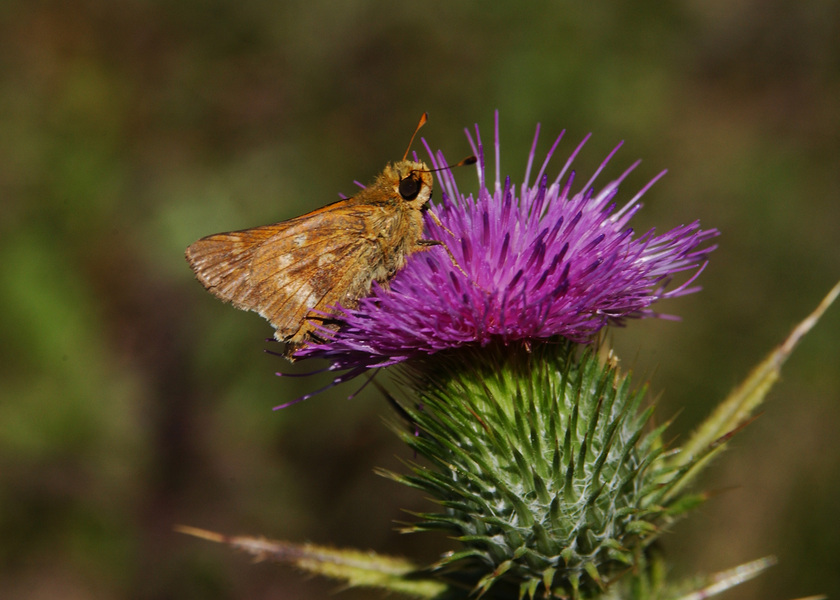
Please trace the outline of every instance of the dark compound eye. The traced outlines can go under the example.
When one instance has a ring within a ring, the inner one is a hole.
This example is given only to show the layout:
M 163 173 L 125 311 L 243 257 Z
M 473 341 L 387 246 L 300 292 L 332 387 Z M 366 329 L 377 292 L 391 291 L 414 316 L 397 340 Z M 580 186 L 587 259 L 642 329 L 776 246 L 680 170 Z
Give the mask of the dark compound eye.
M 412 175 L 402 179 L 399 184 L 399 192 L 404 200 L 413 200 L 419 194 L 421 187 L 420 181 Z

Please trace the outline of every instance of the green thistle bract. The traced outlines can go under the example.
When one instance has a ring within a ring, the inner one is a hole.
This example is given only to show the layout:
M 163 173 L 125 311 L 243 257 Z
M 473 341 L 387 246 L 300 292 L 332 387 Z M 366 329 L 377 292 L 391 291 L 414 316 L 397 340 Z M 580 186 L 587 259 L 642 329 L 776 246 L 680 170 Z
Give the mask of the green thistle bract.
M 684 471 L 663 473 L 661 430 L 647 427 L 653 407 L 641 408 L 644 390 L 632 391 L 629 379 L 588 351 L 579 356 L 575 345 L 565 340 L 529 347 L 523 345 L 493 346 L 441 354 L 403 368 L 417 394 L 417 402 L 403 408 L 412 425 L 401 436 L 431 467 L 414 464 L 410 475 L 388 475 L 424 491 L 439 501 L 443 512 L 422 514 L 408 531 L 443 530 L 461 541 L 465 550 L 445 554 L 433 571 L 475 592 L 496 595 L 516 585 L 519 597 L 539 593 L 556 596 L 588 597 L 618 576 L 639 566 L 646 548 L 681 507 L 678 497 L 663 506 L 662 498 Z

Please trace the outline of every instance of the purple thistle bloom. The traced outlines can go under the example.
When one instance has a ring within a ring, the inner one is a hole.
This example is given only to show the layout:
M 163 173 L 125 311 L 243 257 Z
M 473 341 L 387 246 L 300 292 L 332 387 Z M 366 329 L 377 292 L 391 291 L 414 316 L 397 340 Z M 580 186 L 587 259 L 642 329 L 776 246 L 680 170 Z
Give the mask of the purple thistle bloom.
M 639 199 L 664 172 L 656 177 L 617 211 L 615 199 L 621 181 L 639 164 L 634 162 L 619 178 L 595 192 L 594 181 L 621 145 L 617 146 L 578 193 L 571 190 L 575 174 L 568 169 L 589 136 L 583 140 L 553 180 L 544 173 L 563 133 L 555 140 L 533 183 L 530 178 L 539 132 L 538 125 L 522 186 L 517 187 L 507 178 L 502 186 L 499 177 L 498 112 L 495 123 L 495 183 L 488 190 L 484 149 L 476 125 L 475 138 L 466 134 L 478 157 L 479 197 L 461 195 L 449 170 L 437 172 L 443 201 L 433 209 L 450 233 L 440 228 L 427 215 L 428 238 L 441 241 L 450 249 L 457 267 L 442 248 L 412 254 L 405 268 L 393 277 L 388 290 L 376 285 L 354 310 L 344 309 L 339 332 L 324 332 L 329 341 L 311 344 L 295 353 L 296 358 L 320 357 L 332 361 L 331 370 L 351 369 L 334 382 L 340 383 L 368 369 L 390 365 L 414 358 L 468 345 L 482 346 L 495 341 L 508 342 L 546 340 L 559 335 L 585 344 L 607 323 L 620 324 L 627 318 L 657 316 L 649 307 L 659 299 L 684 295 L 700 289 L 689 286 L 704 268 L 706 257 L 716 246 L 699 247 L 718 234 L 717 230 L 702 230 L 697 221 L 657 236 L 652 229 L 636 239 L 627 224 L 640 207 Z M 695 271 L 686 283 L 666 292 L 673 274 L 683 271 Z M 442 153 L 435 155 L 423 140 L 435 168 L 447 165 Z

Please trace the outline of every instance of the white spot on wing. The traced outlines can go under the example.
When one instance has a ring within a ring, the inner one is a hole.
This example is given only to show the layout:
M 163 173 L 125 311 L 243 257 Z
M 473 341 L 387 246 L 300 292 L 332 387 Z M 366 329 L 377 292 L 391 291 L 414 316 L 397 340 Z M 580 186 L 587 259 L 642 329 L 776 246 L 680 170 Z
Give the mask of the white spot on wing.
M 297 305 L 301 305 L 308 306 L 310 297 L 313 291 L 310 285 L 304 284 L 296 292 L 294 297 L 294 301 Z
M 332 264 L 335 260 L 335 255 L 332 253 L 325 253 L 318 257 L 317 264 L 319 268 Z
M 278 273 L 274 275 L 275 288 L 278 290 L 281 290 L 287 286 L 289 282 L 286 276 L 282 273 Z

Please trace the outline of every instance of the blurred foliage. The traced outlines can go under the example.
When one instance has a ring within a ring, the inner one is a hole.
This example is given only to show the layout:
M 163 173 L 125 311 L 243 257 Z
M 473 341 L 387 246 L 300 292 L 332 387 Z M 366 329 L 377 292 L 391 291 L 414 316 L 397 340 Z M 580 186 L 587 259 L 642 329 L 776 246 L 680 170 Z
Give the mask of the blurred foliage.
M 183 248 L 205 234 L 283 220 L 328 203 L 400 156 L 420 112 L 430 111 L 424 137 L 455 160 L 469 152 L 461 129 L 478 121 L 489 138 L 494 108 L 501 111 L 503 170 L 520 179 L 535 123 L 541 120 L 545 139 L 567 127 L 566 153 L 590 130 L 596 134 L 576 164 L 581 174 L 589 173 L 620 138 L 628 141 L 605 176 L 615 176 L 637 156 L 646 159 L 623 187 L 625 200 L 663 167 L 671 171 L 648 195 L 636 228 L 668 228 L 696 218 L 724 233 L 698 294 L 662 307 L 685 321 L 633 323 L 613 336 L 624 362 L 664 393 L 656 415 L 663 420 L 681 410 L 675 429 L 686 433 L 815 305 L 840 274 L 840 6 L 830 0 L 788 1 L 455 3 L 204 1 L 6 0 L 0 9 L 0 596 L 36 598 L 287 598 L 324 596 L 332 587 L 275 565 L 256 564 L 172 532 L 173 524 L 364 548 L 430 561 L 448 542 L 409 539 L 392 531 L 402 509 L 427 509 L 426 501 L 371 473 L 374 466 L 398 470 L 406 452 L 379 421 L 389 407 L 371 390 L 348 402 L 352 384 L 276 414 L 270 407 L 325 384 L 325 376 L 279 380 L 272 373 L 313 370 L 262 353 L 271 330 L 262 320 L 219 303 L 200 288 L 182 258 Z M 818 593 L 840 596 L 840 527 L 835 513 L 840 492 L 840 371 L 837 367 L 840 315 L 835 308 L 794 355 L 762 418 L 739 437 L 705 483 L 728 489 L 665 539 L 680 574 L 723 569 L 774 552 L 781 561 L 769 574 L 730 593 L 729 598 L 789 598 Z

